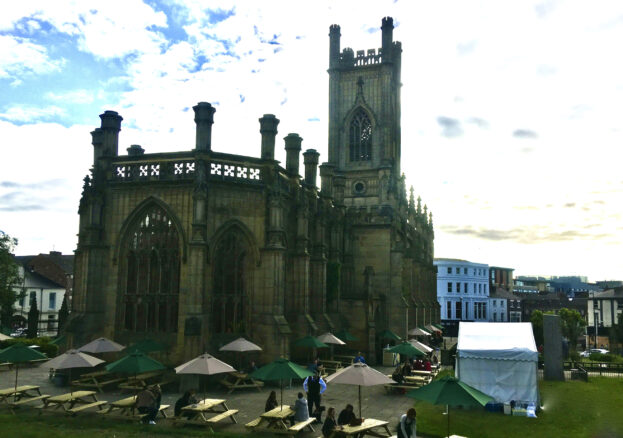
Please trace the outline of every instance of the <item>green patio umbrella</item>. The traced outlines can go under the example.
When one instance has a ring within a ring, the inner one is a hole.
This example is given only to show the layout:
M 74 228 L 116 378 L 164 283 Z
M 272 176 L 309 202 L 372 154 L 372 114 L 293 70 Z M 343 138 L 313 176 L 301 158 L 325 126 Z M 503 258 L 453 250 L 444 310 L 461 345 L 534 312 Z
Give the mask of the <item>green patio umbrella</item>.
M 15 391 L 17 391 L 18 373 L 19 363 L 23 363 L 39 359 L 47 359 L 47 356 L 29 347 L 22 343 L 16 343 L 0 351 L 0 362 L 7 362 L 15 364 Z M 14 396 L 14 400 L 16 400 L 16 393 Z
M 429 402 L 435 405 L 447 405 L 447 420 L 448 436 L 450 436 L 450 415 L 449 406 L 482 407 L 494 399 L 454 377 L 447 376 L 407 393 L 408 397 Z
M 413 345 L 409 342 L 403 342 L 399 344 L 388 349 L 387 351 L 393 353 L 397 353 L 409 357 L 415 357 L 413 356 L 421 357 L 425 357 L 426 353 L 420 350 Z
M 166 369 L 164 365 L 141 352 L 133 352 L 110 364 L 105 367 L 107 371 L 129 374 L 136 374 Z
M 260 380 L 280 380 L 281 398 L 281 405 L 283 405 L 283 380 L 295 378 L 305 378 L 314 374 L 314 373 L 284 358 L 280 358 L 271 363 L 266 365 L 251 373 L 250 377 Z
M 391 340 L 400 341 L 402 340 L 401 337 L 396 334 L 390 330 L 388 329 L 387 329 L 378 334 L 381 339 L 387 339 Z
M 163 343 L 155 340 L 149 339 L 144 339 L 126 348 L 126 352 L 131 353 L 138 352 L 147 353 L 166 350 L 169 348 Z
M 339 339 L 345 342 L 356 341 L 359 339 L 357 338 L 351 334 L 345 329 L 344 329 L 334 334 L 339 338 Z
M 306 336 L 295 341 L 294 344 L 295 346 L 311 348 L 328 348 L 328 345 L 323 342 L 312 336 Z

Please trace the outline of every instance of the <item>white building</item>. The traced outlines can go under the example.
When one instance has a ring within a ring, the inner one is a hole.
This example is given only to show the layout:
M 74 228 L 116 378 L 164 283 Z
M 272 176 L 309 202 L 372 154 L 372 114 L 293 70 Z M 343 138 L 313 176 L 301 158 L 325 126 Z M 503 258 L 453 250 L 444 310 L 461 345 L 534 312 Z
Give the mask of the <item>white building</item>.
M 487 264 L 475 263 L 464 260 L 439 258 L 434 260 L 434 264 L 437 268 L 437 299 L 441 307 L 441 318 L 443 325 L 458 324 L 458 321 L 478 321 L 482 322 L 489 321 L 489 268 Z

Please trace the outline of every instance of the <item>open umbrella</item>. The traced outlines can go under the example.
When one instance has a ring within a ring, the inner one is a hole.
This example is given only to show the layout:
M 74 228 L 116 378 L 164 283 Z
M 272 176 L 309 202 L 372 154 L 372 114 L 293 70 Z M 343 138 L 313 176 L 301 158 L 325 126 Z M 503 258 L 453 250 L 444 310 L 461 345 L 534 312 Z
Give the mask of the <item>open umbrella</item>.
M 210 375 L 237 371 L 229 365 L 206 353 L 205 353 L 175 368 L 175 372 L 178 374 L 187 374 Z M 204 400 L 205 402 L 205 395 Z
M 84 345 L 78 349 L 78 351 L 90 353 L 98 353 L 117 352 L 122 350 L 126 347 L 106 338 L 102 337 Z
M 294 340 L 294 345 L 299 347 L 312 348 L 312 355 L 315 359 L 316 355 L 316 348 L 328 348 L 328 345 L 323 342 L 312 336 L 306 336 L 295 341 Z
M 357 341 L 358 339 L 345 329 L 343 329 L 335 334 L 339 339 L 345 342 Z
M 408 332 L 409 335 L 414 336 L 431 336 L 431 334 L 429 332 L 417 327 Z
M 430 347 L 418 341 L 412 339 L 412 340 L 407 341 L 410 343 L 419 350 L 422 351 L 427 354 L 432 353 L 430 352 L 435 351 Z
M 392 353 L 397 353 L 408 357 L 412 357 L 416 356 L 419 357 L 423 357 L 427 354 L 421 351 L 409 342 L 405 341 L 386 350 Z
M 250 374 L 251 377 L 260 380 L 280 380 L 281 398 L 281 405 L 283 405 L 283 380 L 286 380 L 294 378 L 305 378 L 314 374 L 308 370 L 284 358 L 281 358 L 258 369 Z
M 241 352 L 256 351 L 262 351 L 262 348 L 255 344 L 249 341 L 242 337 L 241 337 L 221 347 L 218 351 L 229 351 L 243 353 Z M 239 364 L 239 368 L 243 368 L 241 366 L 242 359 L 240 357 Z
M 425 329 L 432 333 L 435 332 L 441 332 L 441 330 L 434 326 L 435 325 L 429 324 L 425 326 Z
M 386 339 L 398 341 L 401 341 L 401 337 L 396 334 L 390 330 L 387 329 L 378 334 L 381 339 Z
M 30 361 L 40 359 L 48 359 L 45 355 L 33 349 L 32 349 L 21 343 L 17 343 L 0 351 L 0 362 L 7 362 L 15 364 L 15 391 L 17 392 L 18 373 L 19 363 L 29 362 Z
M 126 348 L 126 352 L 131 353 L 138 352 L 147 353 L 166 350 L 168 347 L 164 343 L 150 339 L 144 339 Z
M 135 378 L 137 374 L 153 371 L 156 371 L 166 369 L 164 365 L 139 351 L 137 352 L 131 353 L 105 367 L 107 371 L 125 374 L 134 374 Z
M 324 343 L 329 345 L 330 349 L 330 353 L 331 361 L 333 358 L 333 351 L 334 345 L 346 345 L 346 343 L 341 340 L 330 332 L 328 332 L 324 334 L 317 337 L 318 340 Z
M 450 415 L 449 406 L 479 407 L 484 406 L 489 402 L 493 400 L 493 398 L 470 386 L 453 377 L 447 376 L 414 390 L 407 393 L 407 396 L 419 400 L 423 400 L 435 405 L 447 405 L 447 420 L 448 436 L 450 436 Z
M 390 384 L 395 383 L 394 381 L 378 371 L 362 363 L 355 363 L 333 374 L 326 379 L 326 383 L 333 383 L 354 385 L 358 385 L 359 395 L 359 418 L 361 418 L 361 386 L 374 386 L 384 384 Z
M 76 368 L 94 367 L 104 362 L 104 361 L 74 349 L 72 349 L 42 364 L 41 367 L 56 369 L 69 369 L 70 392 L 72 392 L 71 381 L 71 369 Z

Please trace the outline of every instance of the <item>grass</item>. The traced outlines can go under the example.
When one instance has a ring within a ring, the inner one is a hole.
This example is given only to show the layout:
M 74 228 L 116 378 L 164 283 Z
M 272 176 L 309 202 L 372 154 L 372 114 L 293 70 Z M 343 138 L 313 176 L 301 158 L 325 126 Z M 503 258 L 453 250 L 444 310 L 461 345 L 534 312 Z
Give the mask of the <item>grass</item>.
M 579 437 L 611 438 L 623 436 L 623 417 L 620 412 L 623 401 L 623 379 L 603 378 L 590 378 L 589 383 L 578 381 L 559 382 L 539 381 L 539 389 L 542 399 L 543 410 L 537 414 L 538 418 L 516 417 L 479 410 L 450 409 L 450 433 L 470 437 L 503 437 L 507 438 L 546 437 L 563 436 L 567 438 Z M 418 400 L 415 405 L 418 419 L 417 435 L 429 438 L 446 436 L 447 428 L 447 418 L 444 414 L 445 406 L 434 406 Z

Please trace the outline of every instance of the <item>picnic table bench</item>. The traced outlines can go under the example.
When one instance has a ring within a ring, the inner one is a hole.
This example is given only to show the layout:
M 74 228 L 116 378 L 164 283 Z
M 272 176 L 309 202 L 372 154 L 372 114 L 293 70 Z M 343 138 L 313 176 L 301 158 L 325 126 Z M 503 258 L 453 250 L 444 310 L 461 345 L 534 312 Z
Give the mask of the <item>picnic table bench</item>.
M 316 419 L 313 417 L 290 426 L 285 422 L 289 417 L 294 415 L 295 411 L 288 405 L 282 405 L 260 415 L 260 417 L 246 424 L 245 427 L 252 430 L 261 430 L 270 431 L 271 433 L 295 435 L 302 430 L 307 427 L 313 432 L 314 430 L 312 426 Z M 264 425 L 267 427 L 258 429 L 260 425 Z
M 124 389 L 139 390 L 151 385 L 157 385 L 163 386 L 176 380 L 174 375 L 167 375 L 162 371 L 153 371 L 140 374 L 130 377 L 124 382 L 119 384 L 118 388 Z
M 0 390 L 0 403 L 2 402 L 9 403 L 9 399 L 13 398 L 15 402 L 23 397 L 34 397 L 34 394 L 29 394 L 29 392 L 36 392 L 37 396 L 41 396 L 40 390 L 40 386 L 24 385 L 23 386 L 13 387 Z
M 329 360 L 321 360 L 320 363 L 325 370 L 330 374 L 332 374 L 343 368 L 342 362 L 341 361 Z
M 115 401 L 109 403 L 106 409 L 96 412 L 99 414 L 125 419 L 141 419 L 147 414 L 143 414 L 136 412 L 136 395 Z M 164 418 L 168 418 L 166 411 L 171 405 L 161 404 L 158 411 L 162 416 Z
M 16 407 L 17 408 L 35 401 L 43 400 L 51 396 L 46 394 L 47 395 L 41 395 L 32 397 L 28 397 L 20 399 L 16 401 L 8 403 L 9 409 L 13 415 L 14 414 L 15 414 Z
M 4 362 L 6 363 L 0 363 L 0 371 L 7 371 L 11 369 L 13 364 L 9 362 Z
M 234 390 L 244 388 L 257 388 L 261 393 L 261 389 L 265 383 L 251 378 L 248 374 L 244 373 L 234 372 L 226 374 L 225 378 L 220 381 L 221 384 L 229 389 L 228 394 L 232 393 Z
M 91 388 L 96 388 L 99 392 L 103 392 L 103 388 L 106 386 L 126 381 L 128 379 L 125 377 L 119 377 L 114 374 L 107 371 L 100 371 L 84 374 L 77 379 L 71 382 L 73 386 Z
M 182 408 L 182 411 L 185 415 L 175 419 L 175 424 L 191 424 L 207 426 L 212 434 L 214 431 L 211 426 L 229 417 L 233 424 L 237 423 L 235 416 L 239 411 L 236 409 L 229 409 L 226 404 L 226 401 L 222 399 L 205 399 L 195 404 L 190 405 Z M 218 414 L 210 417 L 206 417 L 207 414 Z
M 354 362 L 355 356 L 351 355 L 334 355 L 334 359 L 336 359 L 340 361 L 343 366 L 348 366 L 352 364 Z
M 88 408 L 95 407 L 102 409 L 101 406 L 107 402 L 102 403 L 97 400 L 96 393 L 95 391 L 74 391 L 69 393 L 43 399 L 43 405 L 37 407 L 43 411 L 47 410 L 51 411 L 60 409 L 66 413 L 73 414 Z M 88 405 L 81 409 L 74 409 L 77 405 Z
M 341 426 L 338 430 L 334 430 L 330 436 L 330 438 L 339 437 L 360 436 L 362 437 L 368 435 L 378 437 L 393 437 L 389 429 L 387 421 L 372 419 L 365 419 L 360 426 Z M 381 432 L 373 429 L 381 428 Z

